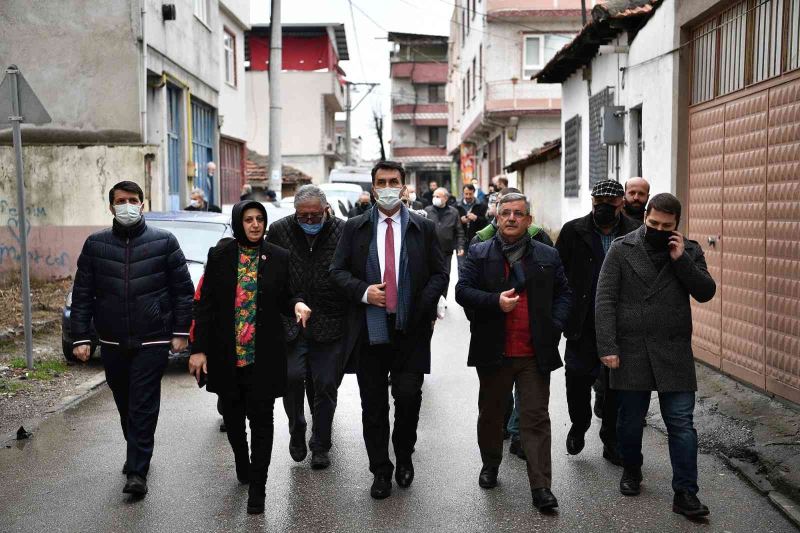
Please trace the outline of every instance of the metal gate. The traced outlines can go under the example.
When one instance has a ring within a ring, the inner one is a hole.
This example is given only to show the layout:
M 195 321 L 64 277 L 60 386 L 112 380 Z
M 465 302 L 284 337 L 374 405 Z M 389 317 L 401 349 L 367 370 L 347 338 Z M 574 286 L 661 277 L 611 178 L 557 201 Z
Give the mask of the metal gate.
M 216 132 L 216 123 L 214 109 L 192 98 L 191 106 L 192 118 L 192 138 L 193 160 L 195 164 L 196 172 L 195 186 L 204 190 L 209 203 L 216 204 L 214 181 L 207 173 L 207 164 L 214 160 L 214 147 Z
M 180 210 L 180 186 L 182 171 L 182 133 L 181 110 L 181 90 L 175 86 L 167 85 L 167 103 L 168 107 L 167 126 L 167 138 L 168 152 L 167 156 L 168 174 L 168 193 L 167 210 Z
M 693 303 L 694 330 L 693 347 L 697 357 L 731 375 L 793 401 L 800 402 L 800 72 L 797 58 L 799 17 L 790 16 L 800 13 L 800 0 L 765 0 L 759 4 L 746 0 L 737 4 L 694 29 L 691 105 L 689 115 L 688 233 L 703 245 L 709 269 L 719 287 L 715 299 L 705 304 Z

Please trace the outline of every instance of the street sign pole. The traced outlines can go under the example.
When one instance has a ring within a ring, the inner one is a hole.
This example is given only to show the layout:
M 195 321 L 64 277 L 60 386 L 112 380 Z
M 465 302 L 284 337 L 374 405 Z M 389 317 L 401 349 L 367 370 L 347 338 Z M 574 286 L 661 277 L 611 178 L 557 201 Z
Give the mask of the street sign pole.
M 11 64 L 5 71 L 5 76 L 0 85 L 0 125 L 11 123 L 12 129 L 12 137 L 15 154 L 17 193 L 17 210 L 21 266 L 22 288 L 23 322 L 25 341 L 26 361 L 28 369 L 33 369 L 31 300 L 28 246 L 28 225 L 25 198 L 25 188 L 23 174 L 21 122 L 43 124 L 52 120 L 16 66 Z
M 27 246 L 28 237 L 26 211 L 21 135 L 21 126 L 22 118 L 20 113 L 19 96 L 17 77 L 18 70 L 9 68 L 6 72 L 10 78 L 12 114 L 9 118 L 12 124 L 12 134 L 15 153 L 18 209 L 18 225 L 20 240 L 20 248 L 22 275 L 22 299 L 26 360 L 28 369 L 33 369 L 32 336 L 32 315 L 31 311 L 29 261 Z

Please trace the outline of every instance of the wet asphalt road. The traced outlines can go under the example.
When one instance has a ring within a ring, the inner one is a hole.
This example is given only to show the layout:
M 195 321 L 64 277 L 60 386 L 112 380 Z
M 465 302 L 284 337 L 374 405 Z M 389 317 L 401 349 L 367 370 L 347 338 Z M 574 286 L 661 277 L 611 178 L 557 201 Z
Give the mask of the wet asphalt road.
M 183 365 L 172 365 L 164 379 L 161 412 L 149 481 L 150 492 L 144 501 L 134 501 L 122 493 L 124 445 L 111 393 L 106 389 L 76 407 L 51 417 L 37 429 L 34 439 L 0 450 L 0 531 L 63 532 L 92 531 L 454 531 L 689 531 L 774 532 L 795 531 L 794 527 L 765 499 L 714 457 L 702 454 L 699 458 L 701 497 L 713 513 L 707 522 L 693 523 L 671 512 L 670 470 L 665 436 L 650 428 L 645 428 L 645 479 L 641 496 L 627 499 L 617 489 L 621 469 L 602 460 L 596 419 L 580 456 L 566 456 L 564 441 L 569 425 L 565 400 L 563 369 L 552 376 L 550 409 L 553 428 L 553 490 L 560 502 L 560 512 L 545 517 L 532 508 L 524 462 L 507 454 L 500 471 L 500 486 L 489 492 L 478 487 L 477 478 L 481 463 L 476 441 L 477 377 L 465 364 L 469 335 L 468 323 L 459 307 L 451 302 L 447 318 L 437 324 L 433 342 L 433 373 L 426 377 L 415 464 L 416 478 L 410 490 L 395 487 L 391 498 L 377 502 L 368 496 L 371 479 L 361 434 L 360 405 L 355 377 L 347 376 L 341 387 L 335 421 L 331 469 L 313 472 L 306 461 L 295 464 L 288 455 L 288 429 L 281 401 L 275 405 L 276 431 L 267 491 L 267 513 L 259 517 L 245 514 L 247 489 L 236 482 L 232 457 L 225 435 L 219 432 L 214 396 L 198 389 Z

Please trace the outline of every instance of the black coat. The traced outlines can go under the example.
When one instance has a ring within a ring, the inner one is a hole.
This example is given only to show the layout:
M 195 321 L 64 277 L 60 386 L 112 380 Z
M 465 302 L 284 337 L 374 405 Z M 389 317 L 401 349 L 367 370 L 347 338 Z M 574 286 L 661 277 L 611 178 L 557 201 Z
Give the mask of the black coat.
M 499 306 L 500 293 L 513 287 L 505 271 L 506 263 L 497 236 L 490 240 L 471 246 L 459 273 L 459 280 L 456 286 L 456 301 L 463 306 L 470 323 L 471 336 L 468 359 L 468 366 L 487 367 L 501 365 L 505 353 L 506 315 Z M 541 373 L 546 374 L 563 365 L 557 347 L 571 307 L 571 294 L 558 253 L 553 248 L 532 240 L 523 261 L 526 278 L 531 336 L 537 365 Z
M 446 256 L 450 256 L 454 250 L 463 250 L 465 246 L 463 227 L 460 221 L 460 216 L 459 212 L 455 207 L 449 206 L 442 208 L 438 208 L 434 206 L 427 206 L 425 210 L 427 218 L 435 224 L 437 234 L 442 251 Z
M 462 225 L 464 230 L 465 243 L 471 243 L 477 232 L 487 226 L 489 222 L 486 216 L 488 208 L 488 204 L 481 203 L 476 200 L 470 211 L 462 202 L 458 203 L 457 208 L 461 217 L 466 216 L 470 212 L 476 215 L 477 219 Z
M 113 227 L 93 234 L 87 238 L 80 255 L 73 288 L 71 314 L 71 333 L 75 346 L 92 343 L 90 330 L 92 319 L 100 342 L 136 349 L 146 342 L 168 343 L 173 336 L 188 336 L 192 313 L 193 285 L 186 265 L 186 261 L 175 236 L 168 231 L 148 226 L 142 221 L 131 227 L 124 227 L 115 221 Z
M 207 391 L 220 394 L 234 393 L 236 383 L 235 299 L 238 280 L 238 261 L 239 245 L 236 240 L 228 240 L 209 250 L 200 298 L 195 307 L 195 326 L 192 353 L 206 353 L 208 369 Z M 293 315 L 293 305 L 300 300 L 289 298 L 289 252 L 265 241 L 261 246 L 259 257 L 255 352 L 255 365 L 264 398 L 282 397 L 285 391 L 287 378 L 287 352 L 282 315 Z
M 190 205 L 184 208 L 184 210 L 189 211 L 202 211 L 218 213 L 222 212 L 220 207 L 214 204 L 206 203 L 203 208 L 197 207 Z M 242 198 L 243 201 L 246 198 Z
M 288 250 L 290 254 L 289 263 L 289 294 L 301 297 L 312 310 L 312 314 L 307 326 L 306 333 L 315 341 L 325 343 L 339 339 L 344 333 L 346 314 L 346 303 L 340 292 L 332 284 L 329 271 L 345 222 L 337 217 L 329 217 L 311 245 L 293 214 L 272 223 L 267 236 L 267 241 Z M 301 327 L 293 317 L 284 317 L 284 324 L 288 341 L 294 340 L 298 335 Z
M 398 335 L 397 342 L 406 358 L 397 362 L 398 368 L 409 372 L 430 373 L 430 342 L 432 334 L 432 324 L 436 319 L 437 304 L 449 280 L 448 271 L 436 235 L 435 225 L 430 221 L 410 211 L 406 233 L 408 257 L 411 281 L 411 306 L 405 330 Z M 366 280 L 367 261 L 372 234 L 371 211 L 347 221 L 331 267 L 331 276 L 334 284 L 342 290 L 348 302 L 348 319 L 342 371 L 355 372 L 362 349 L 368 344 L 365 307 L 361 300 L 369 285 Z
M 555 247 L 558 251 L 574 298 L 573 308 L 563 334 L 569 340 L 578 340 L 583 332 L 587 316 L 591 319 L 593 315 L 594 295 L 592 291 L 598 281 L 594 279 L 595 271 L 593 245 L 594 222 L 592 212 L 583 217 L 569 221 L 563 227 L 558 237 Z M 621 237 L 635 230 L 642 224 L 625 216 L 620 216 L 619 226 L 617 236 Z

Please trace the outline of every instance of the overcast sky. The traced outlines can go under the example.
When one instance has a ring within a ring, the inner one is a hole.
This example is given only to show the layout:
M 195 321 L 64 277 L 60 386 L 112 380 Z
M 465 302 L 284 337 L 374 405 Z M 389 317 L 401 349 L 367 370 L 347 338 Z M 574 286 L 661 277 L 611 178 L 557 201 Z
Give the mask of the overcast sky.
M 379 148 L 373 122 L 372 109 L 379 105 L 383 110 L 385 121 L 384 141 L 390 139 L 390 101 L 391 85 L 389 75 L 389 44 L 386 38 L 387 31 L 444 35 L 449 34 L 449 22 L 453 7 L 452 0 L 352 0 L 352 17 L 349 0 L 282 0 L 282 22 L 287 23 L 345 23 L 350 60 L 340 63 L 350 82 L 376 82 L 381 84 L 352 114 L 352 136 L 365 139 L 361 156 L 368 161 L 379 156 Z M 251 24 L 270 23 L 270 0 L 251 0 Z M 359 88 L 360 92 L 351 94 L 354 106 L 367 89 Z M 386 148 L 388 157 L 389 147 L 387 143 Z

